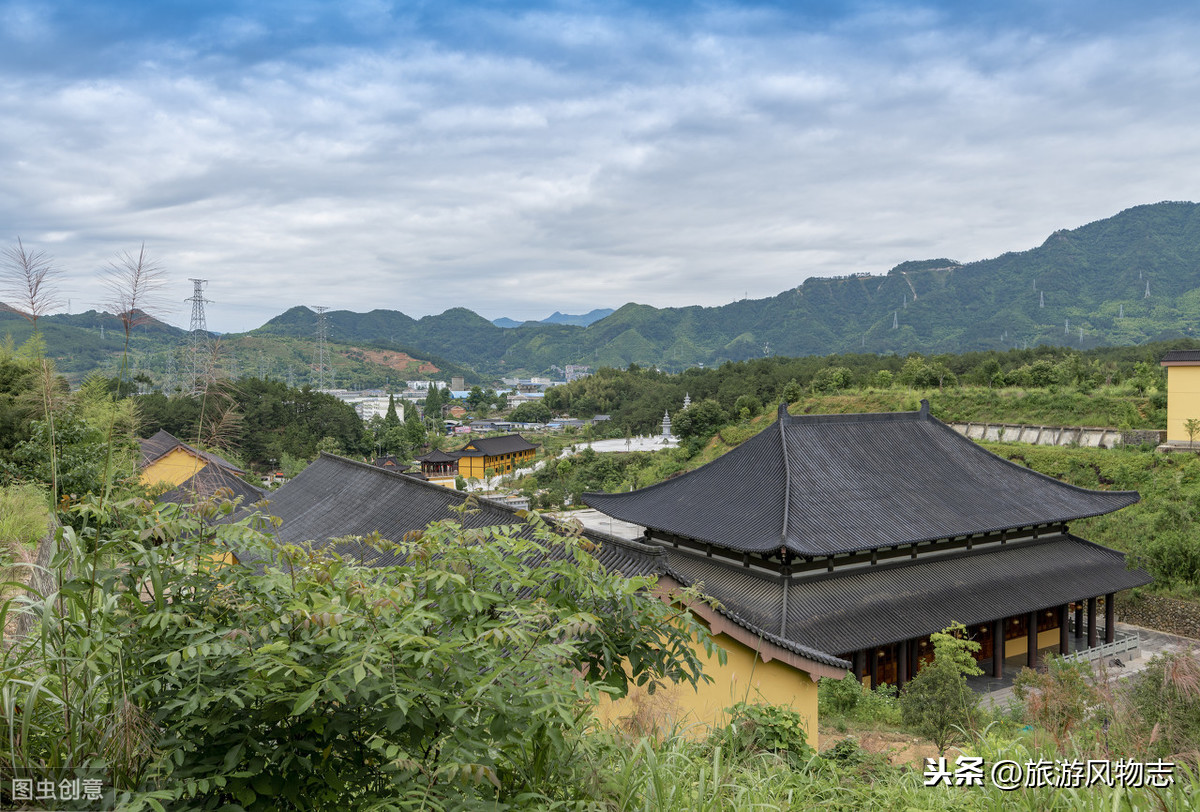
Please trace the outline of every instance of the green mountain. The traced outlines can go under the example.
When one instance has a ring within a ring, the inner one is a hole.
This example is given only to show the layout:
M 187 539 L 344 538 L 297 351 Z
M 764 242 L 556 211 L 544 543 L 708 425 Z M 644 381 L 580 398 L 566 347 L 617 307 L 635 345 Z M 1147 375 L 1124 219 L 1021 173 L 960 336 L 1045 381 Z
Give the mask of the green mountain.
M 841 352 L 930 353 L 999 349 L 1049 344 L 1088 348 L 1196 335 L 1200 317 L 1200 204 L 1168 202 L 1137 207 L 1077 229 L 1056 231 L 1038 248 L 964 265 L 946 258 L 902 263 L 883 275 L 862 274 L 837 278 L 813 278 L 772 298 L 740 301 L 720 307 L 656 308 L 632 303 L 585 327 L 530 322 L 504 329 L 463 308 L 414 320 L 397 311 L 329 312 L 330 335 L 344 341 L 390 341 L 465 363 L 483 372 L 541 371 L 568 363 L 619 366 L 648 363 L 669 370 L 770 355 L 803 355 Z M 311 335 L 316 316 L 305 308 L 294 308 L 256 331 L 282 335 Z
M 631 303 L 586 326 L 535 321 L 503 328 L 462 307 L 416 320 L 395 310 L 326 313 L 337 384 L 348 387 L 375 386 L 400 379 L 462 375 L 474 383 L 503 374 L 540 373 L 569 363 L 602 366 L 654 365 L 669 371 L 771 355 L 795 356 L 855 352 L 907 354 L 998 350 L 1052 343 L 1084 349 L 1200 335 L 1200 203 L 1166 202 L 1138 207 L 1076 229 L 1055 231 L 1039 247 L 967 264 L 944 259 L 903 262 L 885 274 L 813 279 L 771 298 L 739 301 L 724 306 L 658 308 Z M 294 307 L 251 332 L 221 337 L 235 371 L 307 382 L 317 315 L 306 307 Z M 76 378 L 95 368 L 114 369 L 123 337 L 116 317 L 94 312 L 41 319 L 49 351 L 61 368 Z M 187 332 L 156 321 L 135 329 L 131 346 L 136 365 L 157 381 L 187 342 Z M 0 336 L 10 332 L 18 343 L 29 333 L 22 316 L 0 307 Z

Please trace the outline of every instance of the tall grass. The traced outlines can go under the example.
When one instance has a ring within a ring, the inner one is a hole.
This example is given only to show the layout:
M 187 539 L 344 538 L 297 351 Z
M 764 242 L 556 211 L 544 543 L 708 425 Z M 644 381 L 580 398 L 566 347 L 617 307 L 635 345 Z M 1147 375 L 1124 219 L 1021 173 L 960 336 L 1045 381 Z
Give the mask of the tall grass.
M 32 551 L 46 534 L 51 519 L 47 494 L 43 488 L 33 483 L 16 483 L 0 489 L 0 566 L 5 566 L 18 559 L 24 557 L 21 548 L 28 552 Z
M 963 748 L 965 752 L 984 758 L 983 786 L 926 785 L 923 771 L 888 764 L 879 757 L 860 752 L 854 744 L 814 756 L 798 767 L 770 753 L 739 752 L 673 737 L 658 743 L 646 738 L 625 747 L 608 747 L 608 780 L 601 801 L 602 808 L 634 812 L 675 812 L 679 810 L 827 810 L 831 812 L 905 810 L 1045 811 L 1190 810 L 1200 807 L 1200 774 L 1184 763 L 1176 768 L 1173 784 L 1167 787 L 1023 787 L 1008 792 L 990 781 L 990 767 L 1002 758 L 1022 764 L 1065 757 L 1052 749 L 1039 748 L 1027 740 L 999 737 L 988 731 Z

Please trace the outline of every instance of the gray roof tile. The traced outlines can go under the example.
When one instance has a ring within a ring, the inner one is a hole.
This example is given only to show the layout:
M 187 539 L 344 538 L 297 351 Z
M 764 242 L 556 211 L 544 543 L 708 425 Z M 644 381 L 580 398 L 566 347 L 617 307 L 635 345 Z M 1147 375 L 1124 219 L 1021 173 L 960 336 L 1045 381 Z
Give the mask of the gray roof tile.
M 821 556 L 1069 520 L 1110 512 L 1138 501 L 1137 492 L 1088 490 L 1061 482 L 998 457 L 927 414 L 927 404 L 918 412 L 790 417 L 783 412 L 777 423 L 705 466 L 675 478 L 625 494 L 585 493 L 584 503 L 621 520 L 743 552 L 768 553 L 784 548 L 803 556 Z

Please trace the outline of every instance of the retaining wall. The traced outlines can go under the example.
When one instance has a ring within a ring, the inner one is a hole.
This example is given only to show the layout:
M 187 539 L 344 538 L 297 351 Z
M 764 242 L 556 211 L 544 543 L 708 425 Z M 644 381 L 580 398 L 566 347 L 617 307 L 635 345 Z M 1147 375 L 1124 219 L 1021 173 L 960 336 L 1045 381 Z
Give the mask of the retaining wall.
M 1200 639 L 1200 604 L 1148 593 L 1142 593 L 1135 597 L 1124 597 L 1117 604 L 1117 613 L 1120 620 L 1127 623 L 1195 639 Z
M 1019 442 L 1041 445 L 1070 446 L 1108 448 L 1124 445 L 1148 443 L 1157 443 L 1163 432 L 1155 431 L 1122 431 L 1116 428 L 1096 427 L 1067 427 L 986 422 L 954 422 L 948 424 L 960 433 L 974 440 L 983 440 L 997 442 Z

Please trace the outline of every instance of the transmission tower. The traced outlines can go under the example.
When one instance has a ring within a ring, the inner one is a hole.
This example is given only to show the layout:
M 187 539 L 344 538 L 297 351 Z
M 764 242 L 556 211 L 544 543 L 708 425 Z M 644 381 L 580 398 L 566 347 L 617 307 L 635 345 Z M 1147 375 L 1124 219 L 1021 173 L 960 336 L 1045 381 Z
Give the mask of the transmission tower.
M 189 331 L 190 379 L 187 390 L 194 395 L 202 391 L 207 378 L 210 354 L 206 324 L 205 304 L 212 301 L 204 299 L 203 290 L 208 280 L 202 279 L 190 278 L 194 285 L 194 292 L 192 298 L 185 300 L 192 303 L 191 317 Z
M 317 315 L 315 356 L 312 366 L 312 384 L 314 389 L 332 389 L 332 370 L 329 360 L 327 340 L 328 336 L 328 327 L 325 312 L 328 309 L 324 306 L 314 306 Z

